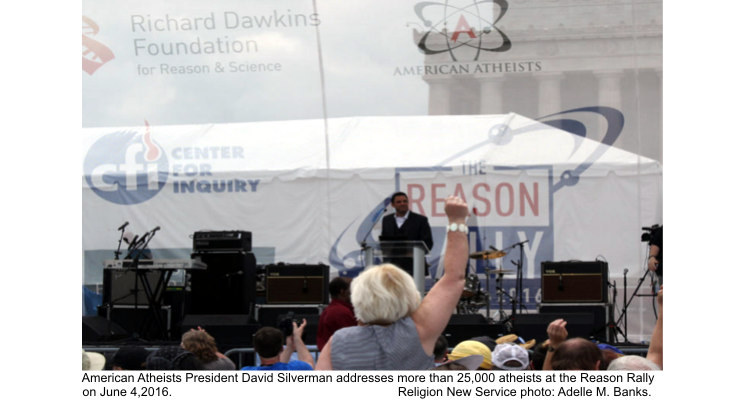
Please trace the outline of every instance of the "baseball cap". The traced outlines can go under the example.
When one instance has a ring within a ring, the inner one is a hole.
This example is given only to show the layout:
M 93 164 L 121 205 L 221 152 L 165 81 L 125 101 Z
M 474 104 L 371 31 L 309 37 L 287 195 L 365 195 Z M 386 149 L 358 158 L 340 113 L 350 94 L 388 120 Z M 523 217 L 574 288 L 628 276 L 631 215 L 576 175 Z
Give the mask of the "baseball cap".
M 83 370 L 99 371 L 103 370 L 105 365 L 106 359 L 102 354 L 94 352 L 86 352 L 83 348 L 82 353 L 83 360 L 82 363 Z
M 433 370 L 438 368 L 442 366 L 445 366 L 453 364 L 457 365 L 461 365 L 465 367 L 469 370 L 476 370 L 480 367 L 484 360 L 483 355 L 470 355 L 465 357 L 459 358 L 455 360 L 447 362 L 436 367 L 430 368 Z
M 492 354 L 492 363 L 498 368 L 504 370 L 524 370 L 528 368 L 529 362 L 529 358 L 528 351 L 519 345 L 512 343 L 505 343 L 503 344 L 498 344 Z M 518 362 L 510 365 L 508 364 L 512 361 Z
M 472 355 L 480 355 L 483 357 L 483 361 L 479 367 L 488 370 L 492 368 L 492 352 L 487 346 L 479 342 L 470 340 L 459 343 L 447 357 L 452 361 Z
M 125 370 L 145 370 L 145 363 L 149 353 L 146 349 L 140 346 L 124 346 L 119 348 L 113 356 L 111 362 L 112 366 L 116 366 Z

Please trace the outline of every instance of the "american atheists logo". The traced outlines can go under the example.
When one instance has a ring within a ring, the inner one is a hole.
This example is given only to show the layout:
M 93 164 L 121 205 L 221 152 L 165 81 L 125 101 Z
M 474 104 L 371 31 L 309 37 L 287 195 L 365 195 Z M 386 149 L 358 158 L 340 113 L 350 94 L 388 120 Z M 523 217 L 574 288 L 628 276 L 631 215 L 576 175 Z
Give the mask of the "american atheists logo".
M 465 75 L 484 74 L 489 75 L 494 74 L 517 73 L 539 72 L 543 70 L 542 61 L 525 61 L 521 62 L 496 62 L 472 63 L 427 64 L 427 65 L 395 67 L 393 76 L 414 76 L 437 75 Z
M 414 10 L 426 31 L 417 44 L 419 50 L 428 56 L 448 52 L 452 60 L 456 62 L 461 57 L 465 57 L 470 54 L 460 54 L 458 50 L 468 50 L 473 57 L 472 61 L 477 61 L 483 52 L 505 52 L 510 50 L 512 46 L 510 38 L 496 26 L 506 13 L 509 6 L 507 0 L 480 0 L 468 1 L 448 0 L 444 2 L 422 2 L 415 5 Z M 482 27 L 477 29 L 471 25 L 470 21 L 477 27 Z M 454 27 L 453 31 L 448 31 L 449 27 Z

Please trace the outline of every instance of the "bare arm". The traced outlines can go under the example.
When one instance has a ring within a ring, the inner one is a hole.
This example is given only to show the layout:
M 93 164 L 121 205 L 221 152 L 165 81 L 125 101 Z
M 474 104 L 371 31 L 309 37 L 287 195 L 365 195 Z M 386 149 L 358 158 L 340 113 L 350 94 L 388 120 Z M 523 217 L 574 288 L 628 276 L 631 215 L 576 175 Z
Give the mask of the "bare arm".
M 333 368 L 331 358 L 331 346 L 332 338 L 330 338 L 328 342 L 322 350 L 319 356 L 318 360 L 316 364 L 316 370 L 332 370 Z
M 543 370 L 552 370 L 551 363 L 555 350 L 566 340 L 568 333 L 565 327 L 567 322 L 562 319 L 558 319 L 549 324 L 547 331 L 549 338 L 549 347 L 544 361 Z
M 653 244 L 650 246 L 650 250 L 648 262 L 648 269 L 652 271 L 656 271 L 659 263 L 656 257 L 658 256 L 660 250 L 658 246 Z
M 286 345 L 284 349 L 281 353 L 279 358 L 279 362 L 284 363 L 286 364 L 290 362 L 291 355 L 293 354 L 295 347 L 295 345 L 292 339 L 292 336 L 289 336 L 286 340 Z
M 303 332 L 308 322 L 303 318 L 302 323 L 298 328 L 294 322 L 294 329 L 292 337 L 297 353 L 298 358 L 300 361 L 308 363 L 313 369 L 315 365 L 313 358 L 302 339 Z
M 421 343 L 426 353 L 431 356 L 438 337 L 443 331 L 447 324 L 452 313 L 458 302 L 465 284 L 465 271 L 469 254 L 467 234 L 457 232 L 448 232 L 445 259 L 445 273 L 423 300 L 418 308 L 411 316 L 416 326 Z M 468 213 L 466 203 L 457 197 L 451 196 L 445 200 L 445 212 L 450 223 L 464 224 Z
M 285 363 L 289 363 L 291 356 L 295 349 L 297 353 L 298 360 L 309 364 L 314 368 L 314 359 L 301 338 L 306 325 L 306 320 L 304 319 L 301 325 L 297 326 L 295 322 L 293 322 L 293 331 L 292 335 L 288 337 L 286 346 L 280 357 L 280 362 Z
M 657 299 L 660 310 L 660 314 L 655 326 L 654 329 L 648 351 L 647 359 L 658 365 L 663 369 L 663 289 L 661 289 L 658 294 Z

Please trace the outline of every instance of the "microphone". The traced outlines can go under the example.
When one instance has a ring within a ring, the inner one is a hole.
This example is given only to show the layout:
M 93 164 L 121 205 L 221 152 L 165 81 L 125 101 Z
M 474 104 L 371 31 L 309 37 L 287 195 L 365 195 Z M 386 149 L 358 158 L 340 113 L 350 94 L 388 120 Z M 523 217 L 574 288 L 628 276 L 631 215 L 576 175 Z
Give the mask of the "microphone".
M 302 293 L 308 293 L 307 280 L 308 279 L 304 278 L 303 283 Z
M 139 241 L 136 243 L 141 243 L 145 242 L 145 241 L 150 233 L 151 232 L 146 232 L 148 233 L 145 233 L 143 237 L 141 237 Z
M 118 231 L 122 230 L 130 223 L 126 221 L 125 223 L 118 228 Z
M 156 226 L 153 230 L 150 231 L 151 234 L 155 233 L 156 231 L 160 230 L 160 226 Z
M 558 289 L 559 291 L 563 291 L 564 289 L 562 276 L 560 273 L 559 278 L 559 282 Z

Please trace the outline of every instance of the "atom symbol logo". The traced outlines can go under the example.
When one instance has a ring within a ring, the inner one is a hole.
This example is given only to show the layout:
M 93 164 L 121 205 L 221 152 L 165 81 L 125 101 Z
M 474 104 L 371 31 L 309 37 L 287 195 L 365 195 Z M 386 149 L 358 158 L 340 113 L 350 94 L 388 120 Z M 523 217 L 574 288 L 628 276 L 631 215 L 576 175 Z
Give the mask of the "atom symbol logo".
M 508 2 L 504 0 L 474 0 L 463 7 L 452 5 L 449 0 L 444 3 L 430 2 L 422 2 L 415 5 L 414 10 L 425 26 L 429 29 L 419 42 L 418 47 L 424 54 L 431 55 L 449 52 L 454 62 L 458 60 L 454 50 L 466 46 L 476 50 L 473 62 L 477 61 L 482 51 L 499 52 L 508 51 L 511 47 L 511 42 L 507 35 L 495 26 L 508 10 Z M 497 31 L 502 41 L 501 45 L 494 46 L 498 41 L 489 36 Z M 477 31 L 469 25 L 466 15 L 482 29 Z M 500 9 L 496 19 L 492 20 L 494 13 L 493 7 L 497 5 Z M 451 31 L 446 27 L 452 25 L 456 22 L 455 29 Z M 435 19 L 428 18 L 429 14 Z M 432 40 L 436 37 L 440 40 Z

